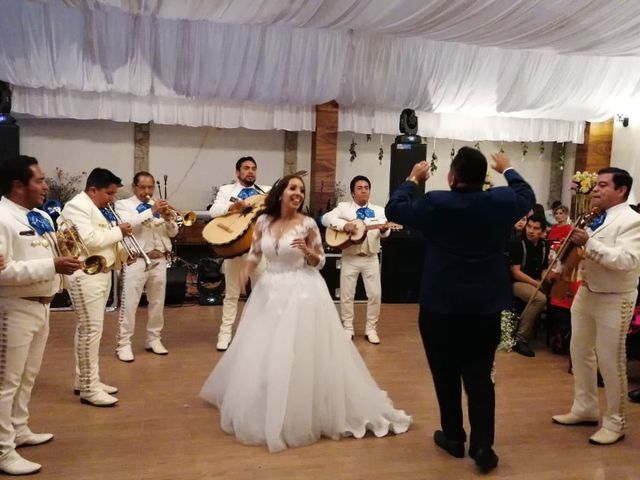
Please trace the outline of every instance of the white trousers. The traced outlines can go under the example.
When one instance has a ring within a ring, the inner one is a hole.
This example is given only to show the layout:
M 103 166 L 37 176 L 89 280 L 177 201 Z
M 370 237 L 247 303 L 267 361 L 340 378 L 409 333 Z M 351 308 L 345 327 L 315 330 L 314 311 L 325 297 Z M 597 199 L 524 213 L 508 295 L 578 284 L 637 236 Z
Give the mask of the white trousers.
M 0 299 L 0 459 L 15 449 L 14 437 L 28 427 L 29 412 L 28 407 L 35 380 L 40 370 L 49 330 L 49 306 L 29 300 L 5 297 Z
M 571 411 L 577 415 L 590 418 L 596 418 L 600 416 L 597 381 L 597 371 L 599 367 L 604 382 L 607 405 L 603 417 L 602 426 L 614 432 L 623 432 L 625 428 L 625 407 L 627 391 L 626 354 L 626 338 L 638 291 L 619 294 L 600 294 L 589 291 L 585 286 L 581 286 L 572 304 L 571 313 L 572 336 L 570 346 L 575 388 L 573 405 Z
M 376 332 L 380 312 L 381 298 L 381 285 L 379 259 L 377 255 L 362 256 L 343 254 L 341 258 L 340 289 L 340 295 L 341 315 L 343 326 L 346 330 L 353 332 L 354 306 L 354 300 L 358 277 L 362 275 L 367 297 L 367 316 L 365 330 L 365 335 L 369 332 Z
M 239 257 L 224 260 L 225 292 L 222 311 L 222 319 L 219 332 L 219 335 L 231 335 L 233 326 L 237 315 L 237 306 L 240 294 L 240 282 L 239 280 L 240 274 L 247 256 L 246 254 Z M 251 277 L 251 285 L 255 285 L 260 275 L 264 272 L 266 264 L 263 258 L 257 266 Z
M 148 313 L 146 346 L 152 341 L 161 339 L 161 332 L 164 325 L 164 319 L 163 315 L 167 277 L 166 260 L 162 258 L 151 261 L 158 264 L 146 272 L 144 260 L 139 259 L 132 264 L 124 267 L 121 277 L 122 287 L 122 293 L 119 314 L 119 324 L 118 347 L 131 346 L 131 339 L 135 330 L 135 317 L 143 290 L 146 286 L 146 295 L 148 302 Z
M 76 383 L 80 388 L 82 394 L 95 394 L 100 392 L 99 384 L 100 380 L 98 363 L 100 342 L 102 335 L 105 309 L 111 285 L 111 273 L 99 273 L 95 275 L 87 275 L 80 270 L 68 277 L 69 293 L 77 316 L 77 326 L 75 335 Z

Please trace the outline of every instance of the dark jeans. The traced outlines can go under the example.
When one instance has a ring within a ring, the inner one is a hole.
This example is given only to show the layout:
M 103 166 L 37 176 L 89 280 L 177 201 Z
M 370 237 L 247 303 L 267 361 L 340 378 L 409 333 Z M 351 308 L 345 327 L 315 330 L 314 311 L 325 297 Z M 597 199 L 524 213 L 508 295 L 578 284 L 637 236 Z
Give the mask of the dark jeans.
M 466 433 L 463 427 L 462 400 L 462 383 L 468 396 L 469 423 L 471 427 L 470 448 L 488 448 L 494 444 L 495 398 L 494 386 L 491 380 L 491 371 L 496 351 L 500 338 L 500 313 L 473 315 L 451 315 L 430 313 L 421 308 L 419 320 L 420 332 L 433 378 L 439 405 L 442 429 L 448 439 L 466 442 Z

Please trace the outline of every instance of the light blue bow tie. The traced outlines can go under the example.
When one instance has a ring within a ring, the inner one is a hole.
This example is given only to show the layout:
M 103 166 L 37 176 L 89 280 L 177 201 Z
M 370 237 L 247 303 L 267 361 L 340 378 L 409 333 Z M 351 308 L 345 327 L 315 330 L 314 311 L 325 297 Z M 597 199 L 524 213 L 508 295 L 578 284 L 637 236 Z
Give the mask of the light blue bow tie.
M 141 203 L 136 207 L 136 211 L 137 209 L 138 213 L 142 213 L 147 210 L 153 207 L 152 206 L 152 205 L 148 203 Z M 153 215 L 155 218 L 159 218 L 161 214 L 157 213 Z
M 34 211 L 29 211 L 27 214 L 27 218 L 31 227 L 41 236 L 48 232 L 52 232 L 54 231 L 53 227 L 50 223 L 41 213 Z
M 603 224 L 605 220 L 607 215 L 606 211 L 604 211 L 594 218 L 589 227 L 592 231 L 594 231 L 599 228 Z
M 106 208 L 101 208 L 99 209 L 100 211 L 108 222 L 112 224 L 116 224 L 117 223 L 117 219 L 116 217 L 111 210 L 105 207 Z
M 357 208 L 356 214 L 358 219 L 363 220 L 366 218 L 374 218 L 375 216 L 375 212 L 371 209 L 367 207 L 362 207 L 358 209 Z
M 247 198 L 258 194 L 258 192 L 255 188 L 251 187 L 245 187 L 238 193 L 238 197 L 239 199 L 244 200 Z

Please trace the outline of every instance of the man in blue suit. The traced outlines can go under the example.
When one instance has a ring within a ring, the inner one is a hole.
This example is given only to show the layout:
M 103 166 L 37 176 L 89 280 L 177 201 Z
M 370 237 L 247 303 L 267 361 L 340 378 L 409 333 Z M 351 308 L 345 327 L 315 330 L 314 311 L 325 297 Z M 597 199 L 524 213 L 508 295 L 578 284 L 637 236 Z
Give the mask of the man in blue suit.
M 487 169 L 486 157 L 478 150 L 463 146 L 452 161 L 447 180 L 452 191 L 434 191 L 414 200 L 415 189 L 429 178 L 429 164 L 425 162 L 416 163 L 407 179 L 393 193 L 386 207 L 386 215 L 389 220 L 421 230 L 427 241 L 420 296 L 419 327 L 433 378 L 440 409 L 442 430 L 435 431 L 434 442 L 454 457 L 464 458 L 466 435 L 463 425 L 461 383 L 467 392 L 469 417 L 471 428 L 469 453 L 481 471 L 488 472 L 497 466 L 498 458 L 493 450 L 495 414 L 495 394 L 490 375 L 496 349 L 500 339 L 500 312 L 512 305 L 511 285 L 503 254 L 512 226 L 535 205 L 535 195 L 528 183 L 513 169 L 507 156 L 501 153 L 492 155 L 495 170 L 505 176 L 509 186 L 482 191 Z

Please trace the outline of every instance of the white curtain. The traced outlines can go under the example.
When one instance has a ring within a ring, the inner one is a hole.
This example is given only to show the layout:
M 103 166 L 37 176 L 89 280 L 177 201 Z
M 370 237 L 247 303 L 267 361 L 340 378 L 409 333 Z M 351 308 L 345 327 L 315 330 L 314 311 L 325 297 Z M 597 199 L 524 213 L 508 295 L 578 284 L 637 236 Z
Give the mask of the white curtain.
M 490 117 L 454 114 L 439 114 L 417 111 L 418 121 L 418 134 L 424 137 L 447 138 L 468 141 L 503 141 L 508 142 L 549 141 L 583 143 L 585 122 L 505 117 Z M 401 111 L 399 110 L 341 107 L 339 111 L 339 127 L 341 131 L 350 131 L 358 133 L 378 133 L 399 135 L 399 119 Z
M 290 26 L 302 28 L 349 30 L 404 36 L 420 36 L 426 39 L 474 45 L 524 49 L 538 49 L 556 52 L 605 55 L 640 55 L 640 2 L 632 0 L 365 0 L 186 0 L 65 0 L 67 4 L 88 10 L 112 7 L 125 12 L 169 19 L 205 20 L 218 23 Z
M 275 125 L 308 125 L 313 105 L 336 99 L 343 108 L 372 112 L 365 122 L 384 122 L 374 111 L 398 111 L 407 107 L 448 118 L 449 113 L 469 117 L 466 124 L 476 124 L 476 117 L 499 117 L 496 128 L 512 123 L 510 118 L 569 121 L 555 139 L 562 142 L 584 120 L 599 121 L 612 117 L 627 101 L 640 98 L 640 58 L 603 55 L 637 54 L 640 35 L 626 34 L 640 23 L 640 2 L 603 2 L 551 0 L 407 1 L 237 0 L 201 1 L 133 0 L 3 0 L 0 21 L 0 79 L 16 85 L 16 111 L 34 114 L 45 112 L 76 118 L 103 118 L 197 125 L 215 125 L 225 106 L 238 122 L 265 129 Z M 539 126 L 522 128 L 520 122 L 510 132 L 537 131 L 539 141 L 561 123 L 528 122 Z M 557 54 L 586 52 L 591 56 Z M 288 120 L 276 120 L 278 110 Z M 617 34 L 605 31 L 605 24 Z
M 310 131 L 315 129 L 315 106 L 270 105 L 247 102 L 235 102 L 203 101 L 175 97 L 139 96 L 109 92 L 100 93 L 71 91 L 63 89 L 55 90 L 15 87 L 14 92 L 13 111 L 49 118 L 100 119 L 128 122 L 146 123 L 152 121 L 161 124 L 195 126 L 210 126 L 224 128 L 240 128 L 267 130 L 278 129 L 294 131 Z

